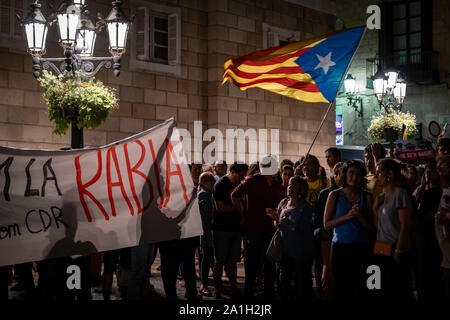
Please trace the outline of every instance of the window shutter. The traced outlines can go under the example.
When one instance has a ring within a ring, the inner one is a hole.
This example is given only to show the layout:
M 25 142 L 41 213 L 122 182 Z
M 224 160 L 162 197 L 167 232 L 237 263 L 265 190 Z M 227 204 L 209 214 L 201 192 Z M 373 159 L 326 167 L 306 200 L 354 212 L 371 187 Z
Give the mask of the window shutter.
M 11 31 L 11 12 L 10 1 L 13 1 L 11 0 L 0 0 L 1 3 L 0 8 L 0 33 L 10 35 Z
M 146 36 L 148 29 L 147 15 L 146 13 L 147 9 L 143 7 L 139 7 L 141 8 L 137 8 L 135 17 L 136 35 L 135 47 L 136 49 L 136 58 L 139 60 L 144 60 L 148 59 L 148 45 L 146 46 L 148 36 Z
M 274 47 L 279 45 L 278 36 L 278 34 L 274 32 L 270 31 L 268 32 L 267 33 L 267 48 L 269 48 Z
M 14 13 L 13 17 L 14 21 L 14 36 L 17 37 L 22 37 L 23 31 L 22 33 L 22 28 L 19 21 L 15 18 L 17 14 L 21 17 L 24 17 L 24 8 L 28 3 L 28 1 L 24 0 L 15 0 L 14 3 Z
M 181 35 L 179 33 L 179 14 L 169 14 L 168 17 L 168 65 L 175 65 L 179 64 L 179 42 L 178 40 Z

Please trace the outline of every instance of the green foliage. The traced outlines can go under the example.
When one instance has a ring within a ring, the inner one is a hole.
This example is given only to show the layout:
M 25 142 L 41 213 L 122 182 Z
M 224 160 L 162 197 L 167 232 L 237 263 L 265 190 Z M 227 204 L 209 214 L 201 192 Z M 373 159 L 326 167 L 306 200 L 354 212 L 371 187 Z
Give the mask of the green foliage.
M 79 129 L 86 128 L 95 128 L 105 121 L 110 111 L 115 110 L 118 106 L 118 101 L 114 89 L 106 86 L 100 81 L 90 78 L 85 78 L 79 70 L 73 73 L 67 71 L 57 76 L 45 70 L 42 75 L 38 80 L 40 84 L 44 89 L 43 97 L 48 106 L 48 110 L 49 120 L 55 122 L 56 126 L 54 133 L 60 135 L 65 133 L 69 126 L 69 124 L 76 123 Z
M 405 124 L 407 132 L 407 137 L 414 137 L 418 132 L 416 124 L 416 116 L 408 112 L 404 113 L 405 112 L 396 111 L 391 108 L 387 112 L 381 111 L 376 115 L 373 116 L 368 132 L 371 140 L 374 142 L 378 142 L 384 139 L 384 128 L 392 127 L 400 133 L 402 129 L 403 124 Z

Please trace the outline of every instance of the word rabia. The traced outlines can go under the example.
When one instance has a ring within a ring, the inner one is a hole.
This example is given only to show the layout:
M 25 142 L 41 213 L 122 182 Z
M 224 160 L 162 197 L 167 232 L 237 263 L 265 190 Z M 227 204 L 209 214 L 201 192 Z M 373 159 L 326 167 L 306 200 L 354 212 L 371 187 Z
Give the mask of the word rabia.
M 83 181 L 83 172 L 86 168 L 81 161 L 83 154 L 75 157 L 76 181 L 78 188 L 79 198 L 88 221 L 92 222 L 92 215 L 86 201 L 88 197 L 93 201 L 106 220 L 110 220 L 110 216 L 116 216 L 116 202 L 118 198 L 113 196 L 113 189 L 119 190 L 129 209 L 130 215 L 140 214 L 151 205 L 155 197 L 154 191 L 155 187 L 160 200 L 159 208 L 165 208 L 170 200 L 171 194 L 171 184 L 173 179 L 178 179 L 183 192 L 183 198 L 187 205 L 189 201 L 182 171 L 176 154 L 170 141 L 165 139 L 165 156 L 165 177 L 161 177 L 160 163 L 157 162 L 158 158 L 154 150 L 153 143 L 150 138 L 145 144 L 140 140 L 136 140 L 117 146 L 112 146 L 107 149 L 97 150 L 96 169 L 95 175 L 88 180 Z M 143 197 L 148 197 L 146 203 L 141 203 L 136 192 L 136 182 L 138 178 L 147 185 L 148 193 Z M 109 214 L 99 198 L 106 194 L 108 195 L 110 210 Z M 139 147 L 140 153 L 130 152 L 128 147 L 134 143 Z M 151 164 L 151 168 L 141 169 L 145 160 L 146 165 Z M 95 163 L 91 159 L 88 163 L 88 168 L 92 168 Z M 120 151 L 121 159 L 125 159 L 125 163 L 117 159 Z M 164 192 L 163 192 L 161 180 L 164 180 Z M 170 169 L 173 162 L 176 170 Z M 138 159 L 135 163 L 131 164 L 132 159 Z M 125 189 L 125 184 L 129 185 L 129 190 Z M 102 165 L 106 160 L 106 167 Z M 113 174 L 116 178 L 113 182 Z M 106 178 L 106 184 L 102 183 Z M 159 160 L 164 163 L 163 159 Z

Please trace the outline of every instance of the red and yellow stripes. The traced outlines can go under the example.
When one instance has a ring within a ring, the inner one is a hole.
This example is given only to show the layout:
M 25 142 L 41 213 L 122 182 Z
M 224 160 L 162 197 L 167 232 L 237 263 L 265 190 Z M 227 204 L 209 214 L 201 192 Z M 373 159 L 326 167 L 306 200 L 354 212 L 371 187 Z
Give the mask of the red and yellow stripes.
M 323 96 L 316 84 L 309 74 L 303 71 L 301 67 L 295 63 L 295 60 L 310 48 L 325 40 L 327 37 L 292 43 L 286 45 L 258 51 L 239 57 L 234 57 L 226 60 L 224 66 L 225 71 L 223 76 L 222 85 L 228 80 L 231 81 L 242 90 L 253 87 L 257 87 L 300 100 L 308 102 L 328 102 Z

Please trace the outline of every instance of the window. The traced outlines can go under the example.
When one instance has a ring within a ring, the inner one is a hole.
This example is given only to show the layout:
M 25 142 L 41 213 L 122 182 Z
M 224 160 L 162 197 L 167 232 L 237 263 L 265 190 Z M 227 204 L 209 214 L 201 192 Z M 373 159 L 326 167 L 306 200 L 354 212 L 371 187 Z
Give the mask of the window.
M 422 62 L 421 61 L 421 4 L 420 0 L 415 2 L 395 4 L 393 7 L 393 35 L 392 40 L 393 48 L 394 62 L 396 65 L 415 64 Z
M 379 34 L 380 36 L 380 61 L 383 68 L 395 68 L 399 70 L 408 82 L 429 83 L 436 81 L 438 76 L 437 61 L 437 52 L 433 52 L 432 43 L 432 6 L 430 2 L 422 0 L 411 0 L 407 1 L 387 2 L 380 3 L 381 9 L 382 27 Z
M 32 0 L 0 0 L 0 46 L 19 49 L 24 51 L 26 48 L 25 37 L 23 32 L 23 28 L 18 20 L 17 21 L 16 15 L 18 15 L 23 19 L 29 10 L 29 6 Z
M 180 60 L 181 46 L 180 9 L 172 7 L 164 6 L 158 4 L 139 1 L 134 1 L 133 4 L 132 14 L 135 15 L 134 30 L 132 38 L 130 66 L 134 68 L 178 74 L 177 75 L 181 74 Z
M 376 73 L 378 71 L 379 59 L 375 57 L 376 58 L 367 58 L 366 61 L 366 88 L 371 89 L 373 89 L 373 82 L 372 78 Z
M 16 17 L 18 15 L 23 18 L 24 16 L 24 11 L 26 14 L 26 5 L 28 5 L 28 1 L 20 0 L 0 0 L 0 32 L 2 36 L 12 38 L 17 38 L 22 39 L 23 36 L 22 27 Z
M 300 39 L 300 31 L 295 31 L 271 26 L 267 24 L 263 23 L 262 25 L 263 31 L 263 45 L 264 49 L 277 46 L 285 45 L 292 42 L 299 41 Z

